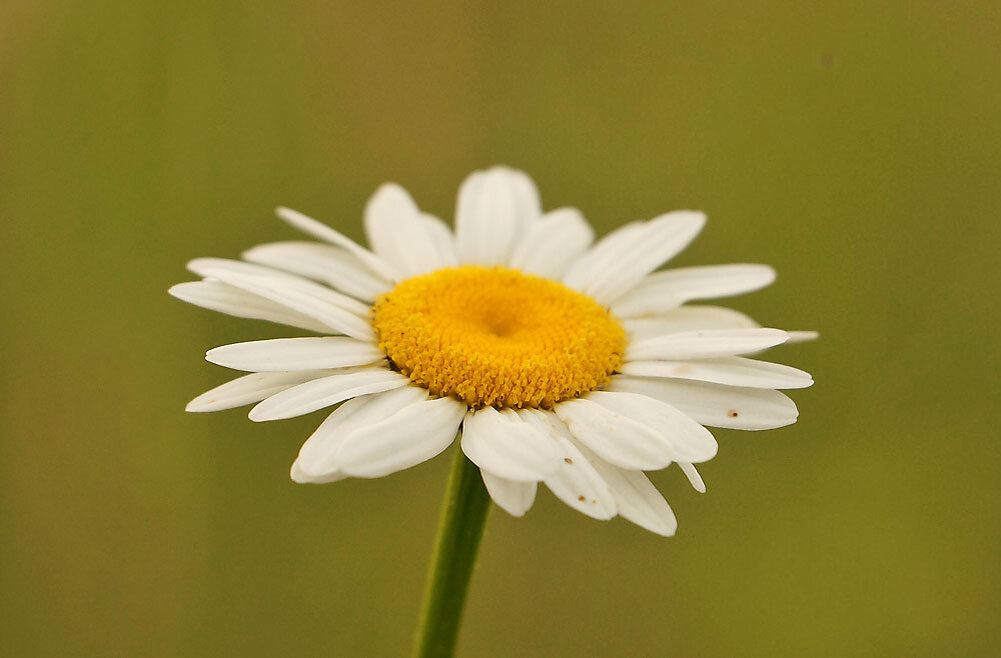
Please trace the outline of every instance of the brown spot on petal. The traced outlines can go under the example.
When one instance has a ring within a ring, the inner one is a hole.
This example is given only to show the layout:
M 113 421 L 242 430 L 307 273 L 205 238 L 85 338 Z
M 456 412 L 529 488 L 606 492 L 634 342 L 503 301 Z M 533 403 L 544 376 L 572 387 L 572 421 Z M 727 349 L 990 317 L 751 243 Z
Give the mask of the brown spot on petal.
M 564 457 L 564 462 L 568 464 L 573 464 L 573 460 L 571 458 L 567 457 L 565 459 Z
M 739 415 L 738 411 L 732 409 L 727 412 L 727 415 L 731 418 L 735 418 L 739 416 Z
M 586 497 L 582 495 L 581 495 L 579 496 L 578 496 L 577 500 L 582 502 L 586 500 Z

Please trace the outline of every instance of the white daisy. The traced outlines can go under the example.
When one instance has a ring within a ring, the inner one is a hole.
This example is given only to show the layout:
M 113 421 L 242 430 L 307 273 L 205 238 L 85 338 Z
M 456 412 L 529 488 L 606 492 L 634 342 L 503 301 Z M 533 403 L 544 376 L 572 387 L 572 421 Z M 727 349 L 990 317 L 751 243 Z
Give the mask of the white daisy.
M 322 242 L 276 242 L 245 251 L 242 261 L 208 258 L 192 260 L 187 267 L 203 279 L 173 286 L 170 294 L 188 302 L 236 316 L 277 322 L 321 335 L 237 343 L 209 350 L 208 361 L 248 373 L 193 399 L 186 410 L 204 412 L 255 404 L 248 415 L 254 422 L 290 418 L 339 404 L 303 445 L 290 471 L 295 482 L 331 482 L 349 477 L 376 478 L 414 466 L 446 450 L 462 428 L 461 449 L 478 468 L 494 502 L 517 517 L 531 508 L 539 481 L 569 506 L 600 520 L 620 515 L 657 534 L 673 535 L 677 523 L 671 508 L 643 473 L 676 463 L 699 492 L 705 487 L 694 465 L 714 457 L 718 444 L 706 426 L 760 431 L 792 424 L 798 416 L 796 405 L 778 390 L 811 386 L 811 375 L 798 369 L 746 357 L 781 343 L 814 337 L 811 333 L 762 328 L 744 314 L 716 306 L 689 306 L 687 302 L 741 294 L 770 285 L 776 275 L 767 265 L 740 264 L 653 271 L 684 249 L 704 226 L 701 212 L 678 211 L 625 225 L 593 244 L 593 231 L 577 209 L 563 208 L 543 213 L 535 185 L 525 173 L 499 167 L 470 175 L 459 188 L 454 233 L 442 220 L 421 211 L 406 191 L 393 183 L 380 186 L 365 208 L 364 225 L 371 250 L 299 212 L 279 207 L 278 217 Z

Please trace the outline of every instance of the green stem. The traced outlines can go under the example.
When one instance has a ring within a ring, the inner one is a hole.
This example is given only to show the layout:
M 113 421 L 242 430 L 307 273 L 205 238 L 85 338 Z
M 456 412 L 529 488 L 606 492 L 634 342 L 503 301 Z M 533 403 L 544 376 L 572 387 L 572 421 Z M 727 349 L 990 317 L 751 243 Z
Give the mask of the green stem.
M 472 571 L 488 513 L 490 499 L 476 466 L 469 461 L 460 449 L 456 449 L 442 510 L 414 647 L 414 658 L 447 658 L 452 656 L 458 632 L 460 620 Z

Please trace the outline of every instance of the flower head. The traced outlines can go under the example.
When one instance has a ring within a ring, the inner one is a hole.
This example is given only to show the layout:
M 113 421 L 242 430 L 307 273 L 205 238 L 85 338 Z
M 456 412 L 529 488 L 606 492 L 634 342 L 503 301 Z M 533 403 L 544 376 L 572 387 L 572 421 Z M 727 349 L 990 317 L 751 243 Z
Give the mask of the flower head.
M 741 294 L 769 285 L 775 276 L 768 266 L 741 264 L 653 271 L 686 247 L 705 224 L 702 212 L 680 211 L 625 225 L 593 244 L 593 231 L 575 208 L 542 212 L 536 185 L 522 172 L 500 167 L 470 175 L 459 189 L 454 233 L 440 220 L 421 211 L 403 188 L 389 183 L 379 188 L 365 208 L 364 224 L 371 251 L 329 227 L 295 211 L 279 207 L 279 217 L 323 242 L 279 242 L 252 247 L 240 261 L 208 258 L 192 260 L 188 268 L 203 279 L 171 287 L 172 295 L 194 304 L 233 315 L 276 322 L 320 335 L 238 343 L 209 350 L 208 361 L 248 373 L 191 400 L 188 411 L 212 411 L 254 404 L 249 415 L 255 421 L 283 419 L 338 405 L 303 445 L 290 471 L 295 482 L 323 483 L 350 477 L 376 478 L 416 465 L 446 450 L 462 428 L 461 450 L 479 469 L 492 499 L 509 513 L 521 516 L 531 507 L 539 481 L 570 506 L 594 518 L 607 519 L 618 514 L 654 532 L 670 536 L 677 526 L 672 510 L 643 473 L 677 463 L 697 491 L 705 488 L 694 464 L 713 458 L 718 445 L 706 426 L 756 430 L 785 426 L 797 420 L 797 406 L 777 389 L 808 387 L 813 381 L 806 372 L 744 356 L 813 334 L 762 328 L 738 311 L 687 302 Z

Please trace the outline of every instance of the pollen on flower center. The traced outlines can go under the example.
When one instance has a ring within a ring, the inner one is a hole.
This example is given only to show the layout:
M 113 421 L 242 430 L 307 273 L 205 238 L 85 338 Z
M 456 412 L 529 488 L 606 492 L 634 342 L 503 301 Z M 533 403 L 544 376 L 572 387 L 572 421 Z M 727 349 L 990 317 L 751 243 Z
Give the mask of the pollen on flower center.
M 625 332 L 609 311 L 588 297 L 554 281 L 530 275 L 509 268 L 468 265 L 440 270 L 401 281 L 393 290 L 379 297 L 373 307 L 373 322 L 381 348 L 399 370 L 437 396 L 455 395 L 474 407 L 549 407 L 557 402 L 579 396 L 605 383 L 621 363 L 625 345 Z

